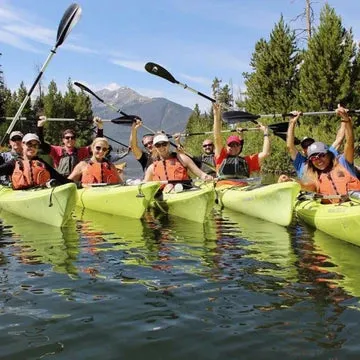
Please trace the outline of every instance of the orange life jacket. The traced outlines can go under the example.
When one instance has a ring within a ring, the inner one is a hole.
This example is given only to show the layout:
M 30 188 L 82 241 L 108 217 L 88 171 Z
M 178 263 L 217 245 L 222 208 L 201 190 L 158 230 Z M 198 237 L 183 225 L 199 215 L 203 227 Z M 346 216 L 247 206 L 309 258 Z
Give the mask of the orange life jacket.
M 154 161 L 153 174 L 153 180 L 157 181 L 176 180 L 182 181 L 185 180 L 190 180 L 188 175 L 187 170 L 179 160 L 174 152 L 171 157 L 165 160 L 160 160 Z
M 360 190 L 360 180 L 356 177 L 350 174 L 341 164 L 337 164 L 330 172 L 320 174 L 319 179 L 319 185 L 320 183 L 319 191 L 321 194 L 328 195 L 347 195 L 348 191 L 355 190 Z
M 106 161 L 101 163 L 89 161 L 86 168 L 83 173 L 81 182 L 85 184 L 103 183 L 112 184 L 119 184 L 119 176 L 116 168 Z
M 25 189 L 38 186 L 44 186 L 48 180 L 49 181 L 51 177 L 50 172 L 46 169 L 45 164 L 38 160 L 24 160 L 20 159 L 15 161 L 15 168 L 13 172 L 11 177 L 12 185 L 13 189 Z

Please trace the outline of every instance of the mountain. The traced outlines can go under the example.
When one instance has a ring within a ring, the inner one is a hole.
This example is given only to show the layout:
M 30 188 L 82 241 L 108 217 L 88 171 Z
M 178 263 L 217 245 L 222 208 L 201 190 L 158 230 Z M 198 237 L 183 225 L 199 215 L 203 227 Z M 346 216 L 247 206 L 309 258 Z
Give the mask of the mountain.
M 141 117 L 145 126 L 154 131 L 163 130 L 170 134 L 183 131 L 185 129 L 188 119 L 192 112 L 190 108 L 178 104 L 164 98 L 151 98 L 143 96 L 128 87 L 121 87 L 115 90 L 104 89 L 95 93 L 107 103 L 115 106 L 115 107 L 128 114 L 137 115 Z M 127 144 L 130 133 L 130 126 L 126 126 L 109 123 L 105 123 L 104 129 L 105 134 L 117 140 Z M 100 116 L 105 119 L 112 119 L 121 115 L 111 110 L 96 99 L 92 98 L 92 107 L 94 115 Z M 139 132 L 140 136 L 150 131 L 142 128 Z

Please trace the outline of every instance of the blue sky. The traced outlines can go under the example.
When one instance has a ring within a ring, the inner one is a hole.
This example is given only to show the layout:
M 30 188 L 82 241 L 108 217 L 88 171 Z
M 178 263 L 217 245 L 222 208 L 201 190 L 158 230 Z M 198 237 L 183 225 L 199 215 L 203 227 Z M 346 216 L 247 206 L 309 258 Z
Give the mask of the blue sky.
M 151 1 L 137 0 L 130 1 L 114 0 L 79 0 L 82 10 L 82 17 L 52 60 L 43 77 L 46 86 L 53 78 L 60 88 L 64 89 L 68 78 L 85 83 L 93 90 L 126 86 L 148 97 L 164 97 L 192 108 L 197 102 L 203 110 L 210 107 L 207 101 L 173 84 L 145 72 L 144 64 L 149 61 L 159 63 L 169 70 L 179 81 L 207 94 L 211 94 L 211 83 L 215 76 L 226 82 L 232 81 L 235 95 L 244 88 L 242 73 L 250 70 L 249 63 L 255 44 L 261 37 L 268 39 L 271 31 L 282 14 L 293 29 L 305 28 L 304 19 L 293 20 L 304 10 L 306 0 L 155 0 Z M 29 88 L 55 42 L 57 28 L 62 15 L 71 2 L 63 0 L 0 0 L 0 51 L 3 55 L 0 59 L 5 78 L 6 85 L 15 90 L 23 80 Z M 360 0 L 327 0 L 342 18 L 346 28 L 352 27 L 356 40 L 360 41 Z M 317 0 L 313 5 L 316 21 L 325 0 Z

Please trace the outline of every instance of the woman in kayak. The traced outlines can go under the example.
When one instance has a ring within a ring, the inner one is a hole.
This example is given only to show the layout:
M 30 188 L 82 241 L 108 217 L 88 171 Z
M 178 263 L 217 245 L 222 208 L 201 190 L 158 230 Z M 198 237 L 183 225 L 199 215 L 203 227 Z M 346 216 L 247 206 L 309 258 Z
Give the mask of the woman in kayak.
M 345 140 L 344 153 L 336 157 L 329 149 L 327 145 L 321 142 L 315 142 L 309 146 L 307 150 L 308 160 L 308 165 L 304 173 L 304 178 L 300 183 L 303 189 L 325 195 L 346 196 L 349 191 L 360 191 L 360 181 L 353 173 L 354 151 L 354 136 L 351 116 L 348 115 L 347 110 L 340 106 L 338 106 L 336 113 L 341 117 L 341 121 L 345 124 Z M 280 175 L 279 182 L 293 180 L 285 175 Z M 334 201 L 339 201 L 335 199 Z
M 44 186 L 48 184 L 50 180 L 54 179 L 53 184 L 63 184 L 71 182 L 59 173 L 44 161 L 37 156 L 38 150 L 40 143 L 39 137 L 35 134 L 29 133 L 22 138 L 22 145 L 23 151 L 22 156 L 8 161 L 1 165 L 0 166 L 0 175 L 7 175 L 11 177 L 11 181 L 12 187 L 16 190 L 21 189 L 25 189 Z
M 178 181 L 182 183 L 187 183 L 191 184 L 191 180 L 189 175 L 189 171 L 198 177 L 202 180 L 213 180 L 212 176 L 208 175 L 197 167 L 193 161 L 188 156 L 181 152 L 170 152 L 170 143 L 168 137 L 162 133 L 157 133 L 153 139 L 153 162 L 146 171 L 144 181 L 170 181 L 174 182 Z
M 119 173 L 114 165 L 106 160 L 106 155 L 109 149 L 109 144 L 106 138 L 100 137 L 96 137 L 92 143 L 91 146 L 92 155 L 90 159 L 82 161 L 76 165 L 73 171 L 67 178 L 71 180 L 82 183 L 82 185 L 87 185 L 100 183 L 105 184 L 116 184 L 123 183 L 122 173 Z

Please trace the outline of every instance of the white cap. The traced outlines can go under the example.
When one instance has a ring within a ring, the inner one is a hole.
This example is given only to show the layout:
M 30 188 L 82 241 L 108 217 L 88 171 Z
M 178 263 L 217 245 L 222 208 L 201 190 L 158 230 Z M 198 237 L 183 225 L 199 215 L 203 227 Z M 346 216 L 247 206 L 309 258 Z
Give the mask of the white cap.
M 18 136 L 22 138 L 24 137 L 22 136 L 24 136 L 22 132 L 18 131 L 14 131 L 10 133 L 9 139 L 11 140 L 13 137 Z
M 24 144 L 25 143 L 26 143 L 33 140 L 38 142 L 39 144 L 41 143 L 39 138 L 38 135 L 37 135 L 33 133 L 27 133 L 23 138 L 22 140 Z
M 328 151 L 328 146 L 325 144 L 321 142 L 313 142 L 307 149 L 307 156 L 309 157 L 314 154 L 323 153 L 327 153 Z
M 155 135 L 153 141 L 153 145 L 154 145 L 160 142 L 169 142 L 169 141 L 168 137 L 164 134 L 157 134 L 159 135 Z

